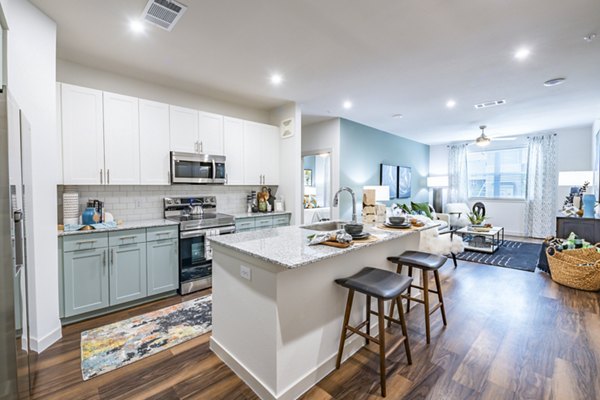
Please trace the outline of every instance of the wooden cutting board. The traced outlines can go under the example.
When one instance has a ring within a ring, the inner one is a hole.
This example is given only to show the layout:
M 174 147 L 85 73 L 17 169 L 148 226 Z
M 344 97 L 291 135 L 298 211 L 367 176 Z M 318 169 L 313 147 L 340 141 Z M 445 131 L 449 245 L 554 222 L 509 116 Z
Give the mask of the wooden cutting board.
M 342 243 L 335 241 L 326 241 L 321 243 L 319 244 L 321 244 L 333 247 L 340 248 L 346 248 L 350 247 L 353 243 L 352 241 L 348 243 Z

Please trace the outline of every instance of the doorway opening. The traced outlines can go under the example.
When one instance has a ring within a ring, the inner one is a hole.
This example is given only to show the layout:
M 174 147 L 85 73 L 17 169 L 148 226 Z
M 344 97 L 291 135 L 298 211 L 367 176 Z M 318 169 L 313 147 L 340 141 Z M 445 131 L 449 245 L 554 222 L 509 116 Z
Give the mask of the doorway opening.
M 319 153 L 305 154 L 302 159 L 303 167 L 303 211 L 302 220 L 304 224 L 330 220 L 331 218 L 331 203 L 332 199 L 331 186 L 331 151 L 317 152 Z

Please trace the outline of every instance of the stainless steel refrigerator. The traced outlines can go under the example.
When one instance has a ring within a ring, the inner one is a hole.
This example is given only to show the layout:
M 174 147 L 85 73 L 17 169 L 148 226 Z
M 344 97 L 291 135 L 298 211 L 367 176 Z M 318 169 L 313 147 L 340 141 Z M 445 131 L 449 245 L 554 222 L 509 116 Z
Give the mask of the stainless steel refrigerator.
M 23 142 L 30 138 L 30 125 L 4 86 L 0 95 L 0 399 L 29 399 L 31 385 L 27 291 L 27 271 L 26 249 L 27 245 L 25 223 L 27 216 L 25 208 L 24 195 L 28 188 L 23 173 L 23 153 Z

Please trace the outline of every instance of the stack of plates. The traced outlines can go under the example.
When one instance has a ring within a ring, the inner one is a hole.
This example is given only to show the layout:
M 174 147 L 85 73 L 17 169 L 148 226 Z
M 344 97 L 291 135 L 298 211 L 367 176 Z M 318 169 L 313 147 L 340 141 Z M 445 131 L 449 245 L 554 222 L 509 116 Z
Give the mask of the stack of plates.
M 78 193 L 70 193 L 63 193 L 63 223 L 66 225 L 75 225 L 79 223 L 79 197 Z
M 385 221 L 384 226 L 391 228 L 406 229 L 411 227 L 411 223 L 407 221 L 402 224 L 392 224 L 388 222 L 386 222 Z

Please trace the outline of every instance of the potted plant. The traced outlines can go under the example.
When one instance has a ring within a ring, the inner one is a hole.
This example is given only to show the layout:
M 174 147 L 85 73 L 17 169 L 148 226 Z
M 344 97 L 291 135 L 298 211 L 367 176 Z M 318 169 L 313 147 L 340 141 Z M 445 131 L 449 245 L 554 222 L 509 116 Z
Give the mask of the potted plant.
M 481 210 L 477 210 L 477 209 L 467 215 L 467 216 L 469 220 L 473 226 L 481 226 L 485 220 L 485 216 L 483 211 Z

